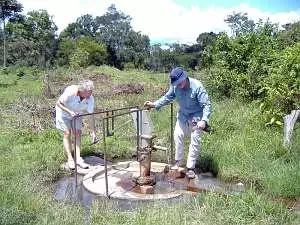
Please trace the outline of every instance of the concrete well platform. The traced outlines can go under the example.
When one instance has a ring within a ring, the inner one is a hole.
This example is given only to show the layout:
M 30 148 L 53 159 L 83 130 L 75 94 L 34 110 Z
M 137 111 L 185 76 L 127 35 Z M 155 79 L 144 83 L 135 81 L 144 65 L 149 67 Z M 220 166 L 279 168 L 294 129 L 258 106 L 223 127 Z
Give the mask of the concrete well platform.
M 166 171 L 165 169 L 167 165 L 165 163 L 151 162 L 151 175 L 155 176 L 156 182 L 154 186 L 154 193 L 151 194 L 143 193 L 144 187 L 142 188 L 136 183 L 136 179 L 140 174 L 140 167 L 138 162 L 134 161 L 128 161 L 107 165 L 108 183 L 108 196 L 112 198 L 134 200 L 146 200 L 169 199 L 178 197 L 186 193 L 195 193 L 205 191 L 213 191 L 221 193 L 225 192 L 227 188 L 225 184 L 221 183 L 217 178 L 213 177 L 210 173 L 202 174 L 197 174 L 195 179 L 187 179 L 182 171 L 183 167 L 178 171 Z M 97 195 L 106 196 L 105 169 L 103 165 L 98 165 L 94 167 L 91 167 L 88 173 L 83 178 L 82 185 L 89 191 Z

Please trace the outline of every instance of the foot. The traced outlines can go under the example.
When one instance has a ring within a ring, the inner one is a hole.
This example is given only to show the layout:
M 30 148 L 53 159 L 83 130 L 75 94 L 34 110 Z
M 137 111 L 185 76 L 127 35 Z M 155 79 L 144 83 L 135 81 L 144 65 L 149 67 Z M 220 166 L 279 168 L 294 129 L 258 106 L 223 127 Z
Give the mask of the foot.
M 188 169 L 186 173 L 186 177 L 189 179 L 194 179 L 195 177 L 195 173 L 193 169 Z
M 80 157 L 77 159 L 77 165 L 82 168 L 84 169 L 88 169 L 89 167 L 89 165 L 85 163 L 83 159 Z
M 68 165 L 69 169 L 74 170 L 75 168 L 75 164 L 73 159 L 68 159 Z
M 181 164 L 181 162 L 177 160 L 178 161 L 175 161 L 174 165 L 172 165 L 170 169 L 173 170 L 178 170 Z

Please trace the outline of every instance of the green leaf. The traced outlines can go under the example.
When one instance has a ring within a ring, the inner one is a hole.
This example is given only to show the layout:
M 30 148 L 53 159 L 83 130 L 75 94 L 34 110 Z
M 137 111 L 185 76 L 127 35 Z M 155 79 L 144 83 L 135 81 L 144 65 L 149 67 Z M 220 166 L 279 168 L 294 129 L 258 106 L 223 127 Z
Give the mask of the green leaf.
M 275 121 L 276 120 L 275 117 L 272 117 L 270 123 L 271 124 L 273 124 Z

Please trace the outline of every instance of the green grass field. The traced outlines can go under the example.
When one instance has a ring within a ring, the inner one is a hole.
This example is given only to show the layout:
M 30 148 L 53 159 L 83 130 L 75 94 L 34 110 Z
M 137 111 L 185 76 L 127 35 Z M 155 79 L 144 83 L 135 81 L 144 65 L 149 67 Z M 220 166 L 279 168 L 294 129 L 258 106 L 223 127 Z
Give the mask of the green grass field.
M 144 71 L 122 71 L 104 66 L 102 67 L 92 67 L 85 70 L 75 71 L 60 68 L 45 72 L 49 75 L 48 86 L 52 92 L 46 98 L 45 94 L 44 73 L 34 69 L 10 69 L 0 72 L 0 102 L 1 106 L 0 163 L 0 224 L 87 224 L 86 211 L 82 206 L 53 200 L 53 183 L 66 173 L 59 167 L 66 159 L 63 149 L 61 134 L 52 126 L 49 111 L 55 104 L 59 90 L 67 85 L 76 83 L 81 78 L 94 79 L 95 85 L 96 109 L 106 109 L 137 105 L 141 107 L 145 100 L 156 100 L 168 86 L 168 75 L 152 73 Z M 127 212 L 117 210 L 108 201 L 95 203 L 90 216 L 89 224 L 238 224 L 300 224 L 300 215 L 299 211 L 289 209 L 281 200 L 300 201 L 300 125 L 296 126 L 291 147 L 287 150 L 282 147 L 283 134 L 282 128 L 265 127 L 260 115 L 258 102 L 246 103 L 236 99 L 213 99 L 213 114 L 211 119 L 212 133 L 203 135 L 201 153 L 197 164 L 199 168 L 213 172 L 221 179 L 228 182 L 243 182 L 246 186 L 246 191 L 240 194 L 222 195 L 211 193 L 199 194 L 177 204 L 158 202 L 150 203 L 149 207 L 142 207 L 135 211 Z M 133 126 L 127 126 L 107 140 L 110 157 L 118 156 L 118 160 L 129 158 L 135 142 L 126 136 L 133 134 Z M 170 148 L 170 140 L 169 107 L 157 112 L 152 110 L 151 114 L 159 144 Z M 140 84 L 145 90 L 140 94 L 122 94 L 116 90 L 126 84 Z M 85 131 L 82 147 L 84 154 L 102 154 L 101 147 L 89 146 L 89 137 Z M 156 154 L 155 160 L 166 161 L 166 154 Z M 191 76 L 205 80 L 203 73 L 196 73 Z M 125 122 L 121 119 L 116 123 L 120 124 Z

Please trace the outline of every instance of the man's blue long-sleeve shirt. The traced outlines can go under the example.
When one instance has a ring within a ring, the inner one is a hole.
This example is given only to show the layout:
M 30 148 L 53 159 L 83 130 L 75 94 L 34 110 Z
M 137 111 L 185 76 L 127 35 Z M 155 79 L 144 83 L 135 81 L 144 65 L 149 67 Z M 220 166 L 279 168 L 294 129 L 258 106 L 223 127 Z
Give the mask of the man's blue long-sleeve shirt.
M 176 99 L 180 106 L 178 114 L 178 120 L 182 123 L 192 120 L 194 116 L 199 120 L 206 121 L 208 124 L 212 110 L 211 103 L 208 95 L 201 82 L 195 79 L 189 77 L 189 85 L 187 88 L 183 88 L 175 87 L 171 85 L 169 89 L 165 95 L 156 101 L 154 103 L 156 109 L 159 109 L 164 106 L 168 104 L 175 99 Z

